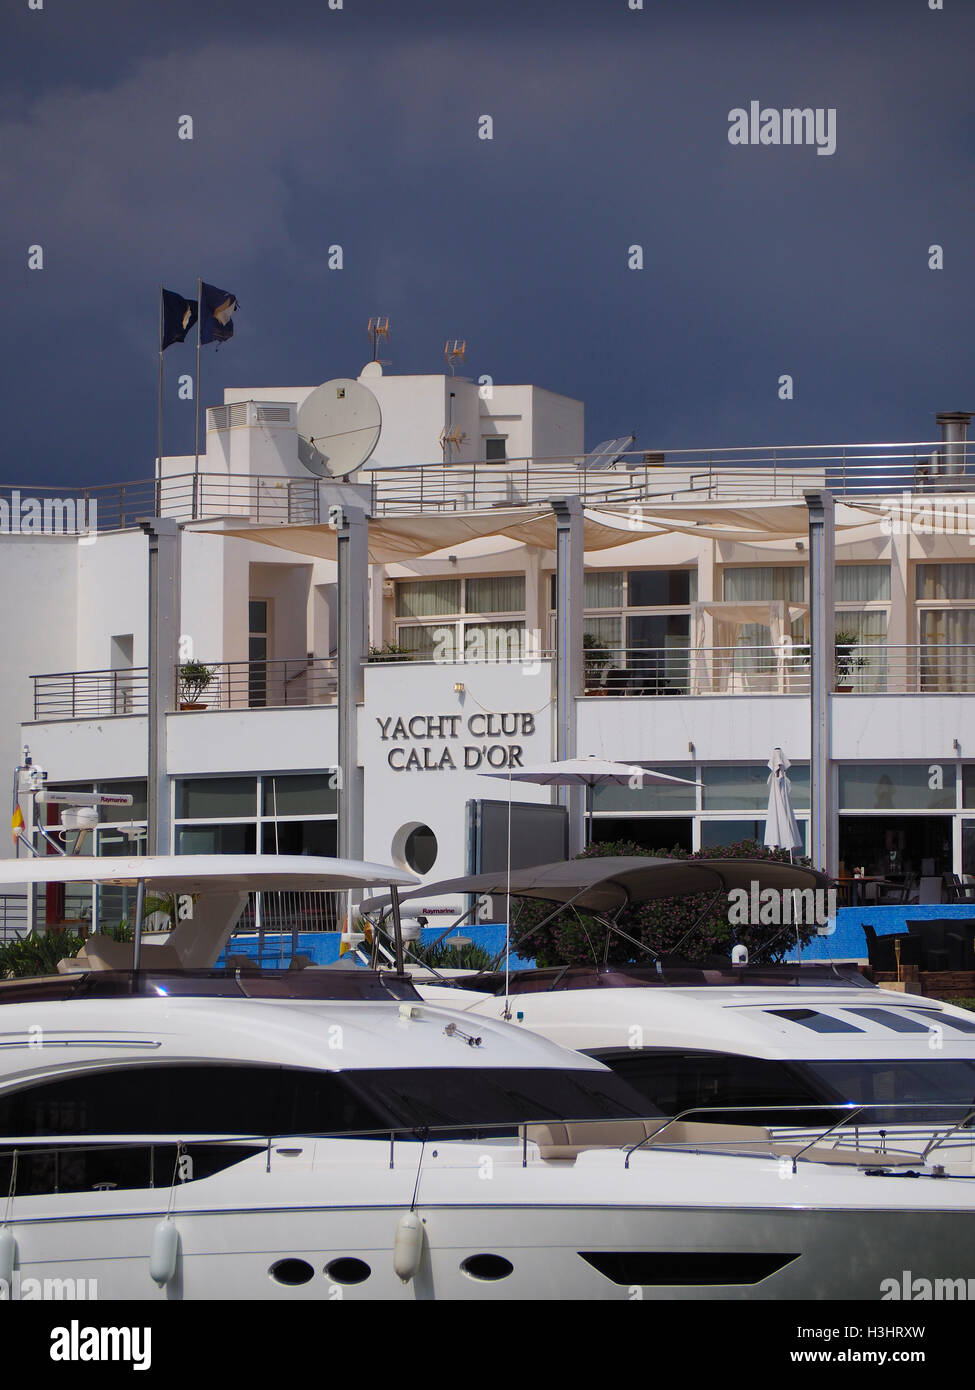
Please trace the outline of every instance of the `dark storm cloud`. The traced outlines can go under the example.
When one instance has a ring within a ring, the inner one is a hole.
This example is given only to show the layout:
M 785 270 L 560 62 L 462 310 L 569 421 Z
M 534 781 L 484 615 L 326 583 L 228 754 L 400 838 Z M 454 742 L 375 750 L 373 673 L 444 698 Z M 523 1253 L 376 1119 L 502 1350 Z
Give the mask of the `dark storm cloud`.
M 204 400 L 216 401 L 224 385 L 304 384 L 357 371 L 367 353 L 364 321 L 375 311 L 391 314 L 393 371 L 439 371 L 444 338 L 468 337 L 468 371 L 533 382 L 585 398 L 591 438 L 635 428 L 644 447 L 908 437 L 930 434 L 932 411 L 969 404 L 973 128 L 967 94 L 973 19 L 966 13 L 930 13 L 922 0 L 874 6 L 654 3 L 633 14 L 622 0 L 574 4 L 386 5 L 347 0 L 341 14 L 318 5 L 104 3 L 16 16 L 13 70 L 0 107 L 0 194 L 7 210 L 3 257 L 8 337 L 19 349 L 6 371 L 5 477 L 90 480 L 152 473 L 157 284 L 192 294 L 197 274 L 235 292 L 241 303 L 234 342 L 204 360 Z M 756 99 L 764 106 L 836 107 L 837 153 L 820 158 L 812 148 L 734 148 L 727 142 L 728 111 Z M 192 448 L 192 408 L 174 401 L 175 373 L 194 367 L 190 348 L 168 352 L 167 451 Z M 796 375 L 796 401 L 779 402 L 775 382 L 785 371 Z M 44 244 L 45 270 L 26 271 L 26 246 Z M 927 270 L 927 246 L 944 244 L 946 271 Z M 494 116 L 494 141 L 475 139 L 479 114 Z M 627 270 L 626 248 L 643 245 L 645 270 Z M 178 116 L 193 115 L 194 141 L 176 139 Z M 342 244 L 346 268 L 328 271 L 327 247 Z

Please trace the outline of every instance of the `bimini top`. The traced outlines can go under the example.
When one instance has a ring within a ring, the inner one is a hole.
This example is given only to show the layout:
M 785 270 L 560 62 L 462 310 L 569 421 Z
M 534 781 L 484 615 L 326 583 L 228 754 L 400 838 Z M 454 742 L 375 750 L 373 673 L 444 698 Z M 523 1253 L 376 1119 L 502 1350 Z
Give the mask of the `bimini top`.
M 279 890 L 332 891 L 389 886 L 414 886 L 420 881 L 415 874 L 390 866 L 363 861 L 310 856 L 260 855 L 237 854 L 104 857 L 60 856 L 0 860 L 0 884 L 87 882 L 134 886 L 142 879 L 155 891 L 169 893 L 242 893 Z
M 427 884 L 421 889 L 401 895 L 401 900 L 456 894 L 509 895 L 574 905 L 577 909 L 610 914 L 626 906 L 660 898 L 753 889 L 801 890 L 827 888 L 832 880 L 816 870 L 765 858 L 687 860 L 647 857 L 606 857 L 584 858 L 515 870 L 508 876 L 505 870 Z M 386 909 L 389 897 L 365 899 L 360 910 L 367 913 Z

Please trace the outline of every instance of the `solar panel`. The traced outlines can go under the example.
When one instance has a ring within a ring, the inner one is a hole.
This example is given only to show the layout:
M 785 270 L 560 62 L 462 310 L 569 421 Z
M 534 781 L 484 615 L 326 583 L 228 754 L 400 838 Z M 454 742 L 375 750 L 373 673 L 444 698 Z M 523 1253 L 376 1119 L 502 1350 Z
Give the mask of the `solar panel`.
M 635 441 L 635 434 L 606 440 L 599 444 L 584 457 L 582 467 L 586 469 L 607 469 L 612 467 L 621 460 L 621 455 L 627 451 Z

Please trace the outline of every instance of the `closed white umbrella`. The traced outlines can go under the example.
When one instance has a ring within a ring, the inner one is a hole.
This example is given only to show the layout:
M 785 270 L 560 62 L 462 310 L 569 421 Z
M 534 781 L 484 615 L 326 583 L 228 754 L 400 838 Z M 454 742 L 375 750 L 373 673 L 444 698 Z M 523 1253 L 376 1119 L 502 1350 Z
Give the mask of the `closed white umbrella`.
M 787 775 L 790 763 L 780 748 L 775 747 L 768 762 L 770 773 L 768 780 L 769 794 L 764 841 L 766 847 L 787 849 L 792 857 L 793 851 L 804 849 L 804 841 L 796 820 L 792 802 L 791 783 Z

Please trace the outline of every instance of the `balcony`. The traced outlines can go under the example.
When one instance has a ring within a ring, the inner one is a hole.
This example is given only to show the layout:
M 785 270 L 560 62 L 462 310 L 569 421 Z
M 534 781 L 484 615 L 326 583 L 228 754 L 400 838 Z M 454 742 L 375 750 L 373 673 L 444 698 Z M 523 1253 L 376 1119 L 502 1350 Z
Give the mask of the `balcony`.
M 809 647 L 796 645 L 785 649 L 773 646 L 630 648 L 606 649 L 597 661 L 588 653 L 582 678 L 586 697 L 646 698 L 745 695 L 809 696 Z M 835 692 L 842 695 L 931 694 L 975 694 L 975 644 L 891 646 L 879 643 L 837 648 Z M 213 674 L 210 683 L 190 702 L 178 688 L 179 668 L 175 668 L 171 710 L 230 710 L 335 705 L 337 698 L 337 662 L 334 657 L 246 662 L 204 663 Z M 33 675 L 35 721 L 45 721 L 148 713 L 148 677 L 146 667 Z M 552 652 L 514 651 L 493 656 L 432 662 L 428 655 L 401 652 L 371 655 L 369 664 L 397 666 L 405 663 L 457 667 L 480 665 L 534 666 L 553 660 Z
M 321 705 L 334 705 L 337 697 L 337 661 L 333 658 L 203 663 L 212 674 L 209 683 L 197 693 L 180 688 L 180 669 L 175 667 L 170 709 L 220 710 Z M 145 715 L 148 711 L 148 673 L 146 668 L 32 675 L 35 720 L 87 719 L 117 715 Z
M 586 696 L 641 697 L 687 697 L 711 695 L 810 695 L 809 647 L 797 644 L 788 646 L 683 647 L 610 649 L 597 661 L 587 654 L 584 681 Z M 834 692 L 846 695 L 922 694 L 975 694 L 975 644 L 891 646 L 879 643 L 836 647 Z

